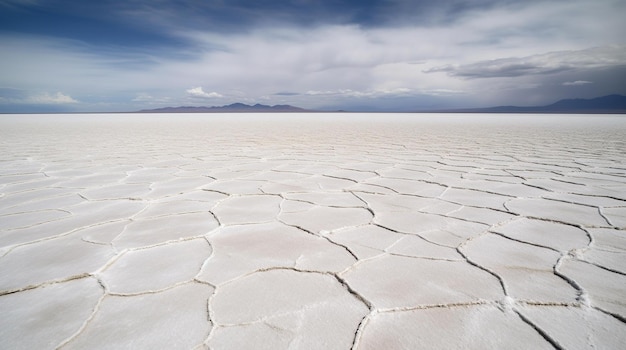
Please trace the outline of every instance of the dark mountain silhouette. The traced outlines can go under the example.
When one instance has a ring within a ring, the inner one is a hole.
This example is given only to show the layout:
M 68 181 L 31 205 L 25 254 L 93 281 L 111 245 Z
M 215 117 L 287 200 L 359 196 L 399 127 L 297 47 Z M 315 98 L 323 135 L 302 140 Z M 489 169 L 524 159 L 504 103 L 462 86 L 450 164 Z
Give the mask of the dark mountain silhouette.
M 440 112 L 473 113 L 560 113 L 573 114 L 596 113 L 603 114 L 614 113 L 618 114 L 626 113 L 626 96 L 614 94 L 591 99 L 566 99 L 560 100 L 552 104 L 544 106 L 518 107 L 519 106 L 501 106 L 486 108 L 460 109 L 441 111 Z
M 245 112 L 243 113 L 262 112 L 309 112 L 311 111 L 289 105 L 276 105 L 272 106 L 259 104 L 251 105 L 240 103 L 234 103 L 232 104 L 223 106 L 201 107 L 184 106 L 178 107 L 167 107 L 155 109 L 143 110 L 139 111 L 139 113 L 230 113 L 238 113 Z

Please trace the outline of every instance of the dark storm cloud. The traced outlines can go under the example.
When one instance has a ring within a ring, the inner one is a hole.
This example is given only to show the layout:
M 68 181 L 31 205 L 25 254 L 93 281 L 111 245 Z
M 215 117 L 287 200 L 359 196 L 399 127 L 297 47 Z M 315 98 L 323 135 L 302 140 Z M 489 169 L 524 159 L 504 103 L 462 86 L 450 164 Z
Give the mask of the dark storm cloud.
M 0 0 L 0 31 L 44 34 L 101 43 L 113 43 L 133 45 L 181 45 L 180 39 L 170 36 L 170 28 L 219 32 L 244 32 L 259 26 L 294 25 L 301 27 L 308 26 L 354 24 L 364 27 L 379 27 L 404 25 L 423 26 L 452 22 L 470 13 L 505 5 L 514 1 L 476 0 L 407 1 L 403 0 L 342 0 L 326 1 L 304 0 L 279 1 L 257 0 L 176 0 L 111 0 L 89 1 L 55 0 Z

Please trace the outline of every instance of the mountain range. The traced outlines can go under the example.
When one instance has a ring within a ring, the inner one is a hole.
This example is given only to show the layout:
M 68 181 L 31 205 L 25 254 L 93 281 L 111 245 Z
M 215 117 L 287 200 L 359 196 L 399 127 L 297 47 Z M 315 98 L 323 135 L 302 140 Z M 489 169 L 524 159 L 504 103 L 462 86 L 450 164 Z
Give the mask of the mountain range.
M 514 106 L 500 106 L 484 108 L 451 109 L 443 110 L 422 110 L 415 112 L 432 113 L 554 113 L 577 114 L 608 114 L 612 113 L 617 114 L 626 114 L 626 96 L 620 95 L 609 95 L 591 99 L 563 99 L 549 105 L 524 107 Z M 275 105 L 271 106 L 261 104 L 249 105 L 241 103 L 235 103 L 223 106 L 201 107 L 184 106 L 178 107 L 168 107 L 138 111 L 138 113 L 244 113 L 269 112 L 273 113 L 288 112 L 294 113 L 311 112 L 323 112 L 318 110 L 310 110 L 288 105 Z
M 541 106 L 517 107 L 519 106 L 501 106 L 485 108 L 460 109 L 435 111 L 430 112 L 479 113 L 553 113 L 576 114 L 611 114 L 609 113 L 621 114 L 626 113 L 626 96 L 614 94 L 591 99 L 563 99 L 549 105 Z
M 229 105 L 207 107 L 203 106 L 199 107 L 186 106 L 176 107 L 167 107 L 155 109 L 143 110 L 139 111 L 139 113 L 239 113 L 262 112 L 310 112 L 309 110 L 289 105 L 274 105 L 272 106 L 259 104 L 251 105 L 240 103 L 234 103 Z

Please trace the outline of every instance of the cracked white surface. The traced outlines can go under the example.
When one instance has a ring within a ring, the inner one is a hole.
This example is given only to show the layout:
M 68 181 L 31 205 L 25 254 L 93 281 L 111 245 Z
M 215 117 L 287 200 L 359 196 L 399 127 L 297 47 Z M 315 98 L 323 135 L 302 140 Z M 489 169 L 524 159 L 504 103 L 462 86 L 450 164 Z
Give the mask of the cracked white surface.
M 152 293 L 133 296 L 124 296 L 106 295 L 96 309 L 94 313 L 83 329 L 79 329 L 76 334 L 63 344 L 63 348 L 71 349 L 100 348 L 106 349 L 137 348 L 147 349 L 152 348 L 191 348 L 201 345 L 211 330 L 211 323 L 208 318 L 207 307 L 207 301 L 213 290 L 210 286 L 197 283 L 190 283 L 157 293 Z
M 436 348 L 449 349 L 461 348 L 472 349 L 552 349 L 552 346 L 548 343 L 528 325 L 523 322 L 515 313 L 503 311 L 494 306 L 476 305 L 478 306 L 460 306 L 438 307 L 405 311 L 379 313 L 372 317 L 364 329 L 364 334 L 359 343 L 359 349 L 408 349 L 423 346 L 427 344 L 436 344 Z
M 217 348 L 245 348 L 256 349 L 259 343 L 269 349 L 282 347 L 332 349 L 350 348 L 360 320 L 369 312 L 366 305 L 349 293 L 335 277 L 330 274 L 323 274 L 287 269 L 257 272 L 218 287 L 210 303 L 215 324 L 212 336 L 209 339 L 209 346 Z M 242 338 L 249 338 L 247 342 L 241 343 Z
M 551 348 L 564 349 L 619 348 L 626 340 L 626 124 L 623 116 L 334 115 L 133 115 L 0 115 L 0 332 L 0 343 L 7 348 L 68 349 L 98 348 L 239 349 L 323 348 L 328 349 L 473 348 Z
M 134 250 L 129 250 L 122 254 L 101 272 L 98 274 L 111 292 L 126 294 L 131 294 L 164 289 L 172 285 L 186 281 L 192 280 L 208 255 L 211 255 L 211 248 L 204 238 L 200 238 L 193 240 L 189 240 Z
M 423 305 L 434 305 L 475 302 L 483 300 L 498 300 L 504 296 L 497 279 L 481 270 L 462 261 L 453 261 L 407 257 L 386 254 L 359 264 L 345 274 L 346 281 L 366 299 L 370 301 L 377 309 L 411 308 Z
M 344 248 L 324 239 L 293 227 L 277 223 L 267 223 L 223 228 L 208 237 L 213 247 L 213 253 L 207 261 L 198 278 L 216 285 L 253 272 L 257 270 L 275 267 L 290 267 L 308 270 L 339 272 L 354 264 L 355 260 Z
M 461 249 L 468 259 L 480 266 L 499 276 L 507 291 L 507 295 L 516 299 L 531 302 L 554 303 L 562 303 L 575 302 L 578 292 L 562 278 L 555 274 L 553 270 L 561 255 L 553 251 L 511 240 L 498 235 L 488 234 L 474 239 L 465 244 Z

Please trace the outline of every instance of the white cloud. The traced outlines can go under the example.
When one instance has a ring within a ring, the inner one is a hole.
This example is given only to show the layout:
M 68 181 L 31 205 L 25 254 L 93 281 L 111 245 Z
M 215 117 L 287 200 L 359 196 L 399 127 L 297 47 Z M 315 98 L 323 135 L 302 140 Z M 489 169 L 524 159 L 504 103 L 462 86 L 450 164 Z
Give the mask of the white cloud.
M 193 97 L 204 98 L 214 99 L 215 98 L 221 98 L 224 96 L 216 92 L 212 92 L 208 93 L 204 91 L 202 87 L 196 87 L 186 90 L 187 94 Z
M 78 101 L 74 99 L 70 96 L 59 92 L 55 94 L 44 93 L 42 94 L 33 96 L 28 99 L 28 102 L 39 104 L 67 104 L 78 103 Z
M 305 95 L 316 96 L 340 96 L 360 98 L 374 98 L 386 96 L 404 96 L 411 95 L 413 91 L 407 88 L 396 88 L 392 89 L 382 89 L 362 91 L 356 91 L 351 89 L 329 90 L 322 91 L 316 90 L 310 90 L 305 93 Z
M 577 80 L 578 81 L 565 82 L 561 84 L 564 86 L 579 86 L 593 83 L 591 81 Z

